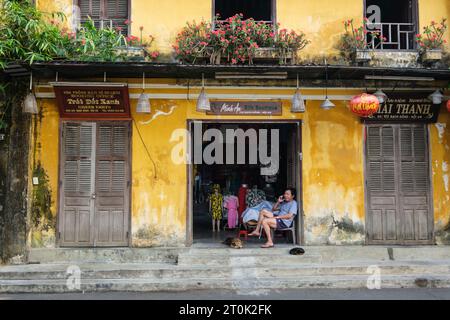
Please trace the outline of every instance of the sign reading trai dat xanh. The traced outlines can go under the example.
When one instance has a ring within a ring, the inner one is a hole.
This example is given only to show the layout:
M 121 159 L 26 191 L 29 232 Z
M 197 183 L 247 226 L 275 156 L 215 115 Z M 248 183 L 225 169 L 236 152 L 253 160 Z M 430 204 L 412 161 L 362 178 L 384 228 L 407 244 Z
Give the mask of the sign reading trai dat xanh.
M 80 85 L 68 84 L 65 85 L 57 83 L 54 86 L 55 96 L 59 106 L 61 118 L 130 118 L 129 95 L 127 86 L 119 84 L 91 85 L 88 83 Z
M 390 93 L 386 102 L 382 104 L 376 113 L 364 119 L 365 122 L 377 122 L 381 121 L 392 122 L 416 122 L 433 123 L 437 121 L 441 105 L 434 105 L 431 100 L 427 99 L 430 93 Z

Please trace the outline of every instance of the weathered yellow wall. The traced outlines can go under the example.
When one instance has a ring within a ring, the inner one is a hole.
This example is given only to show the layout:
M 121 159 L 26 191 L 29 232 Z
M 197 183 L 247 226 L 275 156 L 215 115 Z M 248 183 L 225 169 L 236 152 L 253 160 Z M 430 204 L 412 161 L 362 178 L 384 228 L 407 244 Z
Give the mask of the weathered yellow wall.
M 437 123 L 430 126 L 431 144 L 431 162 L 432 170 L 433 192 L 433 200 L 435 222 L 436 238 L 438 243 L 450 243 L 450 167 L 450 114 L 445 107 L 442 107 Z
M 347 1 L 349 0 L 305 0 L 301 1 L 293 0 L 279 0 L 277 3 L 277 21 L 281 23 L 281 27 L 305 32 L 307 39 L 312 42 L 301 52 L 301 57 L 305 59 L 315 58 L 316 59 L 325 56 L 339 55 L 336 45 L 345 29 L 342 21 L 354 19 L 355 24 L 362 24 L 363 11 L 363 1 L 357 0 Z
M 450 15 L 450 1 L 446 0 L 419 0 L 419 18 L 420 32 L 422 32 L 424 26 L 430 25 L 432 21 L 440 22 L 442 18 L 447 18 L 447 25 L 449 25 Z M 449 49 L 450 47 L 450 29 L 447 29 L 445 36 L 447 43 L 446 48 Z
M 303 59 L 319 59 L 324 56 L 338 55 L 337 42 L 344 31 L 343 20 L 354 19 L 356 25 L 361 24 L 364 11 L 363 6 L 363 0 L 278 0 L 276 4 L 277 10 L 277 21 L 281 23 L 281 27 L 305 32 L 311 42 L 301 54 Z M 160 1 L 156 0 L 132 0 L 131 9 L 131 30 L 133 35 L 140 35 L 139 26 L 145 27 L 143 32 L 144 38 L 150 34 L 156 37 L 155 46 L 164 54 L 170 54 L 176 35 L 188 21 L 210 21 L 212 16 L 212 0 L 198 0 L 194 1 L 186 0 Z M 450 19 L 450 2 L 446 0 L 419 0 L 419 18 L 420 30 L 434 20 L 439 22 L 442 17 Z M 61 11 L 68 17 L 68 25 L 72 18 L 72 0 L 37 0 L 38 8 L 46 12 Z M 450 30 L 445 37 L 450 43 Z
M 208 0 L 197 0 L 195 1 L 185 0 L 165 1 L 153 0 L 132 0 L 131 20 L 133 21 L 132 26 L 132 34 L 136 35 L 140 35 L 139 27 L 144 26 L 144 35 L 150 34 L 156 37 L 155 44 L 160 51 L 167 54 L 172 52 L 172 45 L 178 33 L 185 24 L 194 20 L 198 22 L 202 20 L 210 21 L 212 12 L 212 1 Z

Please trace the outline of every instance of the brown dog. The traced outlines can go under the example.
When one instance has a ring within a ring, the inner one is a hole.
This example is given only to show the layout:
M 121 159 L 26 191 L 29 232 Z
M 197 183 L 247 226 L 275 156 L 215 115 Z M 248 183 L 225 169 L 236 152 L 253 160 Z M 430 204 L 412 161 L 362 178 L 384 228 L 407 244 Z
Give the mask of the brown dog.
M 223 244 L 225 244 L 231 247 L 231 248 L 238 249 L 243 248 L 243 244 L 241 240 L 238 238 L 234 238 L 230 237 L 223 241 Z

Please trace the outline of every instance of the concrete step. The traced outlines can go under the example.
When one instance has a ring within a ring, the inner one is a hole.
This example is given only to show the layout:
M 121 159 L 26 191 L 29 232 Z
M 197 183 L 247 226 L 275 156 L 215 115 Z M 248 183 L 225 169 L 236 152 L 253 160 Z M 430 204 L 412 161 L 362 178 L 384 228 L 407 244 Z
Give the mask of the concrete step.
M 88 292 L 123 291 L 141 292 L 146 291 L 179 291 L 201 289 L 242 290 L 247 293 L 257 290 L 266 289 L 287 289 L 310 288 L 366 288 L 368 279 L 366 275 L 354 275 L 350 276 L 334 275 L 327 276 L 307 276 L 300 278 L 262 278 L 245 280 L 200 278 L 168 280 L 161 280 L 157 281 L 145 279 L 86 279 L 81 281 L 80 290 L 70 290 L 65 280 L 0 280 L 0 293 L 56 293 L 80 291 Z M 391 275 L 382 276 L 380 286 L 382 288 L 415 288 L 419 287 L 440 288 L 450 288 L 450 276 L 428 274 L 424 275 L 395 276 Z
M 31 249 L 28 253 L 28 262 L 33 263 L 91 263 L 165 263 L 177 263 L 178 254 L 187 249 L 183 248 L 168 248 L 163 248 L 55 248 Z
M 306 276 L 351 275 L 369 275 L 368 269 L 371 265 L 370 262 L 360 262 L 351 264 L 345 263 L 321 264 L 290 264 L 273 266 L 269 265 L 261 266 L 250 265 L 246 266 L 212 266 L 206 265 L 180 266 L 168 264 L 86 264 L 77 266 L 80 270 L 82 279 L 144 279 L 157 281 L 163 279 L 167 280 L 196 278 L 200 275 L 204 278 L 241 279 L 245 280 L 251 278 L 280 278 L 289 277 L 298 278 Z M 9 266 L 0 268 L 0 280 L 50 280 L 67 279 L 69 275 L 68 271 L 69 265 L 48 264 L 44 265 Z M 419 262 L 407 263 L 389 262 L 378 264 L 381 275 L 397 275 L 450 274 L 450 261 Z
M 448 246 L 418 246 L 414 247 L 387 246 L 304 246 L 305 251 L 305 255 L 301 256 L 302 258 L 311 257 L 320 257 L 320 261 L 325 262 L 348 261 L 356 261 L 360 260 L 369 261 L 386 261 L 392 259 L 399 261 L 413 261 L 436 260 L 450 260 L 450 251 Z M 199 256 L 206 255 L 216 257 L 223 255 L 237 256 L 244 255 L 242 256 L 273 255 L 288 255 L 292 245 L 276 245 L 275 248 L 263 249 L 253 245 L 240 249 L 233 249 L 217 245 L 214 247 L 200 247 L 202 246 L 193 247 L 181 253 L 181 255 L 188 254 L 192 256 Z

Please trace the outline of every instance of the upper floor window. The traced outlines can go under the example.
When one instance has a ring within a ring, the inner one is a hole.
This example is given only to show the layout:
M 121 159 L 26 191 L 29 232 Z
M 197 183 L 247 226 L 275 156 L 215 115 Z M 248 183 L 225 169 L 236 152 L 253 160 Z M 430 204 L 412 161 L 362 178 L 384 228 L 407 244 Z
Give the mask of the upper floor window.
M 78 4 L 80 11 L 81 24 L 85 22 L 90 17 L 94 22 L 97 28 L 108 27 L 112 26 L 113 28 L 121 27 L 123 32 L 126 36 L 128 33 L 128 26 L 126 22 L 129 18 L 129 0 L 78 0 Z
M 368 42 L 374 41 L 374 45 L 378 45 L 378 49 L 391 50 L 412 50 L 416 48 L 415 35 L 417 32 L 417 0 L 365 0 L 366 6 L 365 14 L 369 21 L 368 28 L 372 27 L 372 31 L 379 31 L 386 40 L 382 43 L 376 43 L 376 40 L 371 39 L 369 34 Z
M 234 15 L 242 13 L 244 19 L 252 18 L 257 21 L 263 21 L 271 24 L 275 24 L 275 0 L 213 0 L 214 6 L 214 13 L 215 15 L 219 14 L 222 21 Z

